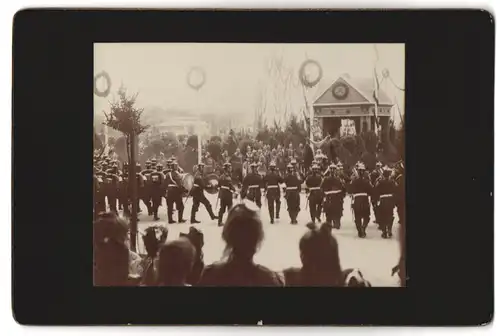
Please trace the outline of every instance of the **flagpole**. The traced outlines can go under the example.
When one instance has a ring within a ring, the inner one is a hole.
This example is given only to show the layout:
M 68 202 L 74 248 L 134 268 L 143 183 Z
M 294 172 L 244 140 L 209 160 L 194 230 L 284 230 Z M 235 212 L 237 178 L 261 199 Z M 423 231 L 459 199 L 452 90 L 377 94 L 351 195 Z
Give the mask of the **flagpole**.
M 379 128 L 378 113 L 379 85 L 377 74 L 377 63 L 379 60 L 379 56 L 377 46 L 378 45 L 374 44 L 375 55 L 374 72 L 374 104 L 375 126 L 375 133 L 378 138 L 379 134 Z

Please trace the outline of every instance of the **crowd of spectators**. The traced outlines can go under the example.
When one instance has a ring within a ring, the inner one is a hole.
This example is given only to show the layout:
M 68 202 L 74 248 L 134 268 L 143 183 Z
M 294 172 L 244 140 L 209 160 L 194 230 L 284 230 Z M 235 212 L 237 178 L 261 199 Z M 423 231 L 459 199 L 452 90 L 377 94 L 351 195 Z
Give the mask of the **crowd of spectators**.
M 127 222 L 113 213 L 100 213 L 94 224 L 94 285 L 99 286 L 267 286 L 299 286 L 372 287 L 359 269 L 343 269 L 339 257 L 339 246 L 330 226 L 324 223 L 319 226 L 311 223 L 307 224 L 308 230 L 301 238 L 298 247 L 303 267 L 286 269 L 276 272 L 252 261 L 264 240 L 264 231 L 256 206 L 252 203 L 246 201 L 234 206 L 230 211 L 222 229 L 222 238 L 226 246 L 219 262 L 205 266 L 203 259 L 204 234 L 194 227 L 190 228 L 189 233 L 180 235 L 178 239 L 167 241 L 168 229 L 163 226 L 153 226 L 141 234 L 147 254 L 141 256 L 129 249 L 129 230 Z M 404 286 L 404 257 L 392 272 L 400 275 L 400 284 Z

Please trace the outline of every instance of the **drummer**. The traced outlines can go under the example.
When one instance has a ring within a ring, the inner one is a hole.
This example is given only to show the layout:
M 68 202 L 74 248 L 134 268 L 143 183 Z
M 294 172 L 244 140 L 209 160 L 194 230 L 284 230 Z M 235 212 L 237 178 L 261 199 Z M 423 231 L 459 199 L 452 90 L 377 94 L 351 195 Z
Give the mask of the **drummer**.
M 204 205 L 212 220 L 217 219 L 213 211 L 210 203 L 206 197 L 203 191 L 208 187 L 212 187 L 205 184 L 204 171 L 205 164 L 201 162 L 198 166 L 198 170 L 194 178 L 194 183 L 190 192 L 193 198 L 193 203 L 191 211 L 191 218 L 190 220 L 191 224 L 196 224 L 201 222 L 196 219 L 196 212 L 198 211 L 200 203 Z

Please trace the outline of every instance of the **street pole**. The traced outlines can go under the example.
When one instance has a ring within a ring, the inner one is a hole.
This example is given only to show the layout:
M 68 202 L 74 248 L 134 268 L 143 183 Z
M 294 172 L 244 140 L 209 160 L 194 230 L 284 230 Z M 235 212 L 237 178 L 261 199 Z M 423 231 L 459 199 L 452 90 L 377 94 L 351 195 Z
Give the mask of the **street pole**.
M 137 220 L 137 215 L 138 211 L 137 204 L 138 206 L 137 189 L 136 166 L 135 160 L 136 156 L 136 145 L 135 147 L 136 140 L 136 136 L 134 131 L 130 135 L 130 154 L 129 173 L 129 187 L 131 191 L 131 199 L 132 205 L 130 223 L 131 227 L 130 236 L 130 246 L 132 251 L 137 252 L 137 247 L 136 245 L 137 241 L 137 233 L 138 229 Z

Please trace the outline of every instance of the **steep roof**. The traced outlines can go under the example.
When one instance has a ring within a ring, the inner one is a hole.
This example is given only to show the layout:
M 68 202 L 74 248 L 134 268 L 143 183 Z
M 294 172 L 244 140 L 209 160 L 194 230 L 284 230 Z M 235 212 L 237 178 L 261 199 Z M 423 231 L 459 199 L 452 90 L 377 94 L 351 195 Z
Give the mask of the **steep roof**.
M 345 82 L 350 88 L 351 93 L 347 102 L 352 103 L 376 103 L 373 97 L 374 87 L 374 82 L 372 78 L 355 78 L 343 75 L 339 77 L 320 94 L 316 99 L 313 104 L 334 104 L 343 102 L 338 100 L 330 93 L 333 86 L 338 82 Z M 382 89 L 379 89 L 379 104 L 389 105 L 393 105 L 392 101 Z

